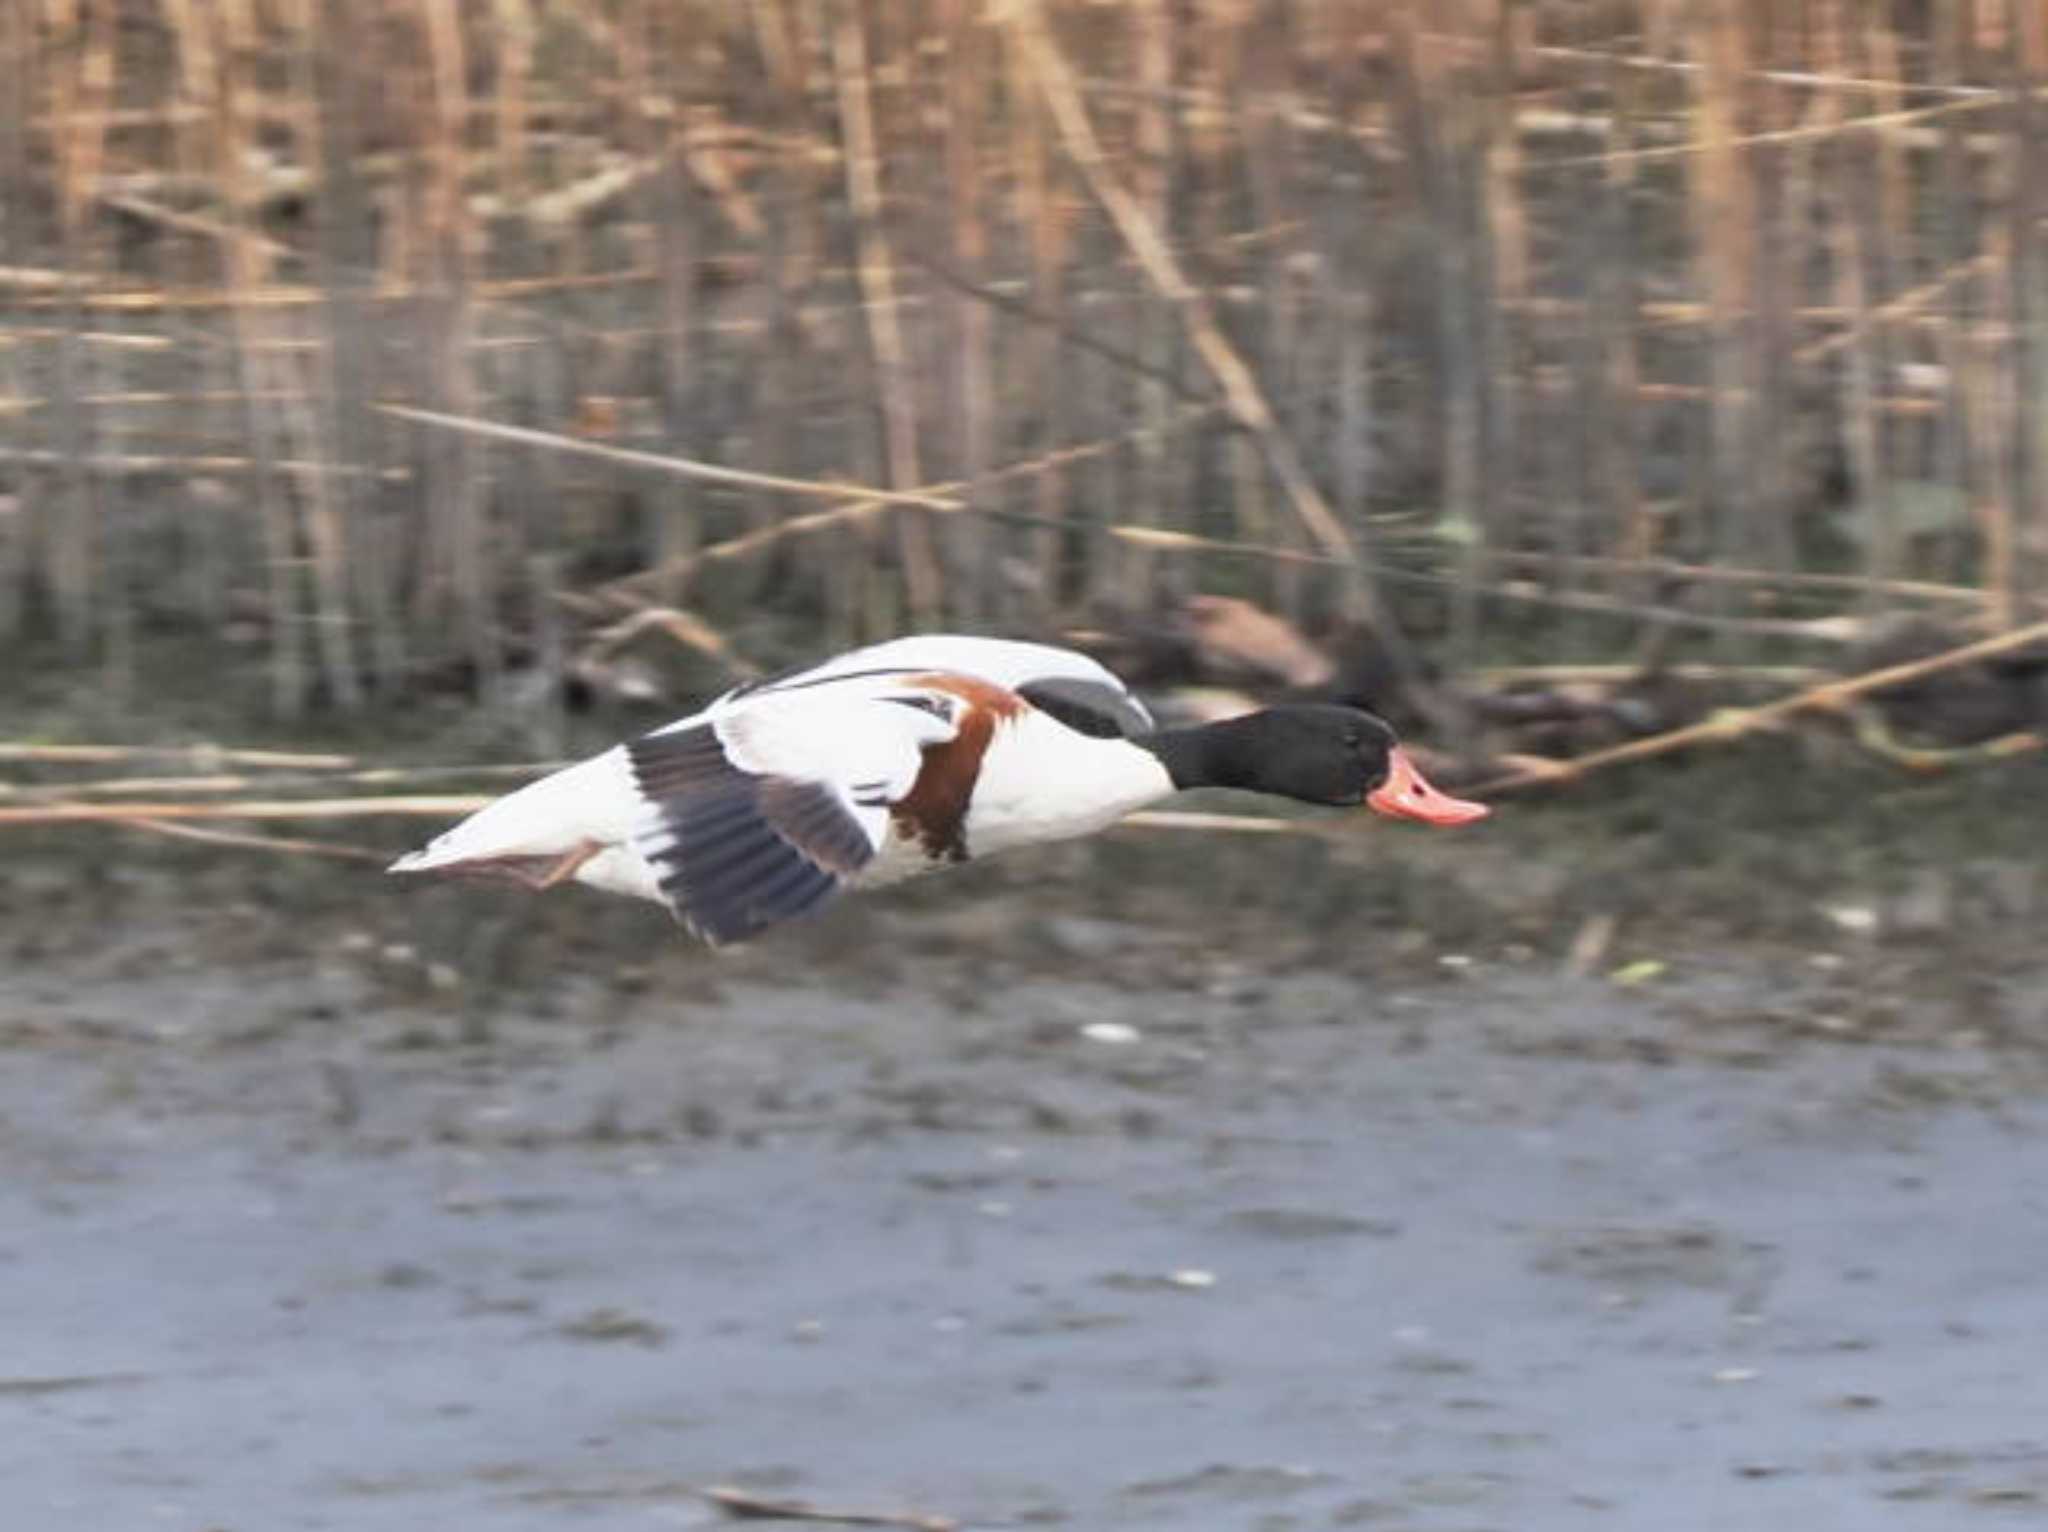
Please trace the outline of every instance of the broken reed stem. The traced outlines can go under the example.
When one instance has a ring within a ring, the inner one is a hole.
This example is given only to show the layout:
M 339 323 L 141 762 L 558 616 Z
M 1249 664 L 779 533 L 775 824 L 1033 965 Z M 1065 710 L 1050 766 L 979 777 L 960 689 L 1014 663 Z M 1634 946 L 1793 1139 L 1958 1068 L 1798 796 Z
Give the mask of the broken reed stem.
M 1624 573 L 1680 584 L 1730 584 L 1824 591 L 1858 592 L 1868 590 L 1872 583 L 1865 575 L 1778 571 L 1730 566 L 1692 564 L 1663 559 L 1505 551 L 1491 555 L 1498 564 L 1535 568 Z M 1328 564 L 1328 557 L 1297 549 L 1205 537 L 1166 529 L 1114 524 L 1106 529 L 1112 536 L 1131 541 L 1147 541 L 1162 548 L 1253 557 L 1283 562 Z M 1904 597 L 1981 606 L 1983 593 L 1971 587 L 1900 579 L 1877 582 L 1883 592 Z M 1383 578 L 1438 578 L 1421 571 L 1407 571 L 1383 562 L 1377 566 Z
M 854 496 L 883 505 L 950 511 L 962 508 L 958 499 L 916 490 L 899 490 L 796 478 L 725 467 L 688 458 L 617 447 L 587 439 L 396 404 L 374 406 L 381 414 L 484 438 L 540 448 L 620 466 L 734 486 L 837 499 Z
M 387 865 L 391 859 L 388 855 L 356 847 L 299 838 L 266 836 L 149 819 L 123 819 L 115 821 L 124 827 L 170 837 L 242 849 L 260 850 L 359 862 L 382 866 Z
M 1757 708 L 1727 711 L 1686 727 L 1600 750 L 1535 771 L 1522 771 L 1481 784 L 1470 790 L 1476 794 L 1499 793 L 1534 785 L 1563 785 L 1607 766 L 1665 755 L 1695 744 L 1734 740 L 1809 710 L 1837 707 L 1868 694 L 2048 640 L 2048 621 L 2042 621 L 1920 659 L 1845 678 L 1833 679 Z

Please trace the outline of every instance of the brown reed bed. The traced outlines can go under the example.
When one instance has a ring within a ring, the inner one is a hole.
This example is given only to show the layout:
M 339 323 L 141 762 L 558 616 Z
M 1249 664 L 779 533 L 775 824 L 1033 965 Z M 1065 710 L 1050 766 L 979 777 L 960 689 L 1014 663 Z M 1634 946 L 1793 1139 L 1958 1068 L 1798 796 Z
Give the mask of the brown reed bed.
M 1453 663 L 1614 660 L 1678 622 L 1713 662 L 1812 662 L 1802 647 L 1929 601 L 1995 633 L 2037 613 L 2048 537 L 2040 508 L 2037 157 L 2048 38 L 2029 15 L 1960 0 L 1915 8 L 1404 0 L 826 0 L 496 0 L 40 0 L 0 8 L 0 640 L 51 640 L 131 688 L 156 636 L 240 633 L 232 676 L 278 715 L 379 705 L 455 668 L 476 685 L 657 633 L 735 673 L 810 649 L 927 625 L 1049 634 L 1080 624 L 1145 625 L 1195 588 L 1242 594 L 1307 624 L 1363 619 L 1393 650 L 1444 645 Z M 1699 599 L 1673 614 L 1673 570 Z

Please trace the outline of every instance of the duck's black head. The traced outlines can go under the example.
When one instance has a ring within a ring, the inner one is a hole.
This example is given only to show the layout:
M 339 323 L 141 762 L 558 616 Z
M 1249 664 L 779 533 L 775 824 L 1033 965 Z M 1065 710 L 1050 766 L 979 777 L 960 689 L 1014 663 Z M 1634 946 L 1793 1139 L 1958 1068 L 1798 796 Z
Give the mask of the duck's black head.
M 1336 705 L 1300 704 L 1275 707 L 1237 718 L 1188 729 L 1163 731 L 1137 741 L 1160 759 L 1177 788 L 1229 787 L 1333 806 L 1366 804 L 1381 813 L 1438 824 L 1458 824 L 1485 816 L 1485 807 L 1451 797 L 1430 786 L 1400 747 L 1390 726 L 1372 713 Z

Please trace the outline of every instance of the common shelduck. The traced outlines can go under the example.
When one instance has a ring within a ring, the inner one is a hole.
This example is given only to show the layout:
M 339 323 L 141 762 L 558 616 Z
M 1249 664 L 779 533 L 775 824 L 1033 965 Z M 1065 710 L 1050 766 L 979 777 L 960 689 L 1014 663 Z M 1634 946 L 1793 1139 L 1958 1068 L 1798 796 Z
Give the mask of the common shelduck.
M 1328 805 L 1365 804 L 1383 814 L 1446 826 L 1482 818 L 1489 810 L 1433 789 L 1377 716 L 1343 706 L 1291 704 L 1193 728 L 1159 729 L 1146 708 L 1112 672 L 1080 653 L 1031 643 L 958 636 L 921 636 L 885 642 L 726 692 L 702 711 L 502 796 L 390 868 L 393 873 L 474 873 L 509 877 L 539 890 L 570 879 L 666 905 L 693 934 L 714 945 L 738 942 L 820 906 L 842 888 L 888 882 L 1021 845 L 1081 836 L 1184 788 L 1230 787 Z

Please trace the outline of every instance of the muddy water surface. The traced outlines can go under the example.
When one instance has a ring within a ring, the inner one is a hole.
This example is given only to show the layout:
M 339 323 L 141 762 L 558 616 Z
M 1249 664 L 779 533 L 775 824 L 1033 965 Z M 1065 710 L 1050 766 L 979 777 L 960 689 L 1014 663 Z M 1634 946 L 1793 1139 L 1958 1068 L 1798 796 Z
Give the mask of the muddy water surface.
M 704 1485 L 993 1526 L 1218 1529 L 1925 1529 L 2032 1524 L 2048 1507 L 2048 1127 L 2036 1054 L 1948 1020 L 1873 1036 L 1841 981 L 1792 954 L 1686 952 L 1636 985 L 1567 977 L 1530 951 L 1408 965 L 1398 977 L 1233 962 L 1181 933 L 1069 920 L 1060 961 L 997 981 L 971 952 L 866 977 L 799 944 L 780 956 L 619 976 L 561 951 L 556 979 L 479 999 L 431 920 L 413 947 L 337 927 L 286 955 L 234 955 L 170 922 L 121 947 L 32 954 L 0 977 L 0 1268 L 5 1528 L 684 1528 L 720 1524 Z M 930 910 L 883 911 L 855 941 L 911 940 Z

